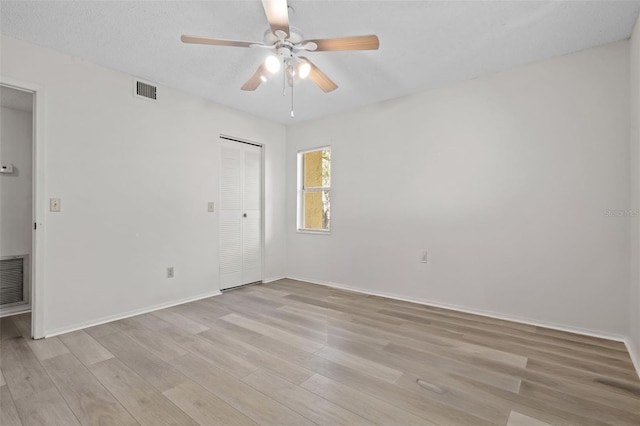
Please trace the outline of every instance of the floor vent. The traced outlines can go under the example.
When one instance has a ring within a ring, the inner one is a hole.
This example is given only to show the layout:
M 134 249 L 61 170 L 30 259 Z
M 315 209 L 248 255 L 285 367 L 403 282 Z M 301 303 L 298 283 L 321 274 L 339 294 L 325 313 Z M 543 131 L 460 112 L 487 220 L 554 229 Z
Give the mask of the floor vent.
M 0 306 L 25 302 L 24 281 L 25 283 L 25 256 L 13 256 L 0 259 Z
M 135 85 L 134 96 L 150 100 L 157 100 L 157 87 L 151 84 L 139 80 L 135 80 Z

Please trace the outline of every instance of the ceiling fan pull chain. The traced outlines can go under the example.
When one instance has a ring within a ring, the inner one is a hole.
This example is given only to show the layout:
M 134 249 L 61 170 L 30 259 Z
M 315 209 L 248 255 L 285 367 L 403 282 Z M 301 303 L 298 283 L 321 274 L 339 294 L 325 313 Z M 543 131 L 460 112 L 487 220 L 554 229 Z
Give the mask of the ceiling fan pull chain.
M 283 96 L 287 95 L 286 94 L 286 63 L 283 58 L 283 73 L 282 71 L 283 77 Z
M 291 88 L 291 108 L 290 117 L 293 118 L 294 118 L 294 86 L 292 83 Z

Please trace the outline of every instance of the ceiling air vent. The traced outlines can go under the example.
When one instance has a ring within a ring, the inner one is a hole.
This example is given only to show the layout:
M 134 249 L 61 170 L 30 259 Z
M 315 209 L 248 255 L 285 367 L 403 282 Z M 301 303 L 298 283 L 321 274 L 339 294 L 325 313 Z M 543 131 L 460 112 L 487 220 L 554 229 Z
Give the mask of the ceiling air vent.
M 150 100 L 157 100 L 157 87 L 149 83 L 138 80 L 134 80 L 134 96 L 145 99 Z

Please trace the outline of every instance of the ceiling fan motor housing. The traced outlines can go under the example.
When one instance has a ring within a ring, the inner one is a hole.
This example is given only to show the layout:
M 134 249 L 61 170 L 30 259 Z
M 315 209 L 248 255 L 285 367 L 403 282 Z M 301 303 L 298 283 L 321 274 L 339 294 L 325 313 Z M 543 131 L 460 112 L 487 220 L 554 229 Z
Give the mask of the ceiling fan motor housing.
M 276 51 L 278 56 L 282 58 L 289 58 L 293 56 L 293 47 L 289 45 L 288 46 L 286 41 L 282 46 L 277 47 Z
M 291 26 L 289 29 L 289 36 L 282 39 L 277 35 L 273 33 L 271 29 L 267 29 L 264 34 L 264 42 L 265 46 L 274 46 L 280 41 L 288 41 L 293 45 L 302 42 L 304 38 L 301 32 L 296 28 Z

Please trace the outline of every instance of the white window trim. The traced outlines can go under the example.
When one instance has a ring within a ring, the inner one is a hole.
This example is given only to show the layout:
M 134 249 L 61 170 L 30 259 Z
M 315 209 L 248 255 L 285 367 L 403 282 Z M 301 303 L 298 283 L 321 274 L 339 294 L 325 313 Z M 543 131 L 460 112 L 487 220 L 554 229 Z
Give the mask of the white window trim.
M 304 223 L 303 210 L 303 196 L 304 192 L 311 192 L 332 191 L 332 187 L 317 187 L 304 190 L 304 178 L 303 180 L 304 167 L 303 158 L 306 153 L 328 149 L 332 150 L 330 145 L 323 146 L 297 151 L 297 160 L 296 164 L 297 170 L 297 203 L 296 207 L 297 209 L 296 216 L 297 224 L 296 222 L 297 233 L 324 235 L 331 235 L 331 229 L 327 230 L 302 228 L 302 224 Z

